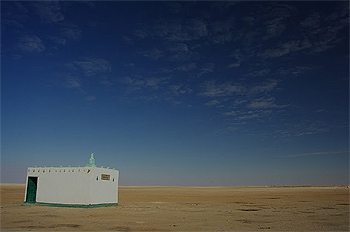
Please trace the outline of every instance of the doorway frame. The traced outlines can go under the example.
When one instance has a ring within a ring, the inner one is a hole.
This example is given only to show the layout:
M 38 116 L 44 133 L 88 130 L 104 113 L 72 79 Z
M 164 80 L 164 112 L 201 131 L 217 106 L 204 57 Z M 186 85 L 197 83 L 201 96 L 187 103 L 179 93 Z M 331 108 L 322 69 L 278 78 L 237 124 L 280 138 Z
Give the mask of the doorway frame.
M 26 203 L 36 203 L 37 194 L 38 178 L 39 177 L 32 176 L 28 176 L 27 182 L 26 195 Z M 34 192 L 30 191 L 29 192 L 30 188 L 35 188 L 34 194 L 32 193 Z

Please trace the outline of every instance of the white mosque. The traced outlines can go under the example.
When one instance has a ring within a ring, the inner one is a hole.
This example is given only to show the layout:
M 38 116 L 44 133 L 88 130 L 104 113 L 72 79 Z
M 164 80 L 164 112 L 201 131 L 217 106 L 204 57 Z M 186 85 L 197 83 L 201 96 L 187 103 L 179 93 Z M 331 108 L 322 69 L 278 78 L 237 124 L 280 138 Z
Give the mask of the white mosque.
M 88 165 L 81 167 L 29 167 L 27 171 L 26 185 L 24 201 L 27 203 L 37 203 L 45 205 L 58 206 L 81 207 L 109 206 L 118 204 L 118 185 L 119 171 L 112 168 L 96 167 L 94 156 L 92 152 Z

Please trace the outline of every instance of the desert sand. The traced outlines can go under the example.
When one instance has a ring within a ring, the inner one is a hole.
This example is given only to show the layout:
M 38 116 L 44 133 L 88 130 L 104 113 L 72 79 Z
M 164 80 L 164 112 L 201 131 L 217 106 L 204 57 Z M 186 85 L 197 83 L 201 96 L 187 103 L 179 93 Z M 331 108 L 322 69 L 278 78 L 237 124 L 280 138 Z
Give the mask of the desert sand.
M 119 192 L 119 205 L 115 207 L 91 208 L 71 208 L 40 206 L 34 205 L 29 206 L 23 204 L 24 190 L 24 185 L 2 184 L 1 189 L 1 231 L 8 231 L 12 230 L 21 231 L 29 230 L 36 231 L 77 231 L 81 230 L 100 231 L 248 231 L 349 231 L 349 189 L 345 187 L 120 187 Z

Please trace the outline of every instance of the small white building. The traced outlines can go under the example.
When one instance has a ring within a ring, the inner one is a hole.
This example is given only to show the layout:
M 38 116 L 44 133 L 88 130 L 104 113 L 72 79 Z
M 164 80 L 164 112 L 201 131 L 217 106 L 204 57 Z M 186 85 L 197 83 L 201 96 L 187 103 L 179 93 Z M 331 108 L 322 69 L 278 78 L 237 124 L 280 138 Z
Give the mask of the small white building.
M 84 167 L 29 167 L 27 171 L 26 187 L 24 201 L 27 203 L 37 203 L 58 206 L 85 207 L 116 205 L 118 202 L 118 185 L 119 171 L 114 169 L 101 167 L 96 167 L 93 155 L 92 153 L 88 165 Z

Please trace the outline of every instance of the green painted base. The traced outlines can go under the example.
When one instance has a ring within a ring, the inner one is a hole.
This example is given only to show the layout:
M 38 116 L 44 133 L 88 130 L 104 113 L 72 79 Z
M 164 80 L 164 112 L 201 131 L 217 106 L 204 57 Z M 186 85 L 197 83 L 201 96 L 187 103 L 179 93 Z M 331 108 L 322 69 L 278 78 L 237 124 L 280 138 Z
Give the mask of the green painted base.
M 105 207 L 109 207 L 116 206 L 119 204 L 117 203 L 112 203 L 94 204 L 85 205 L 83 204 L 69 204 L 51 203 L 41 203 L 43 202 L 30 203 L 24 202 L 25 205 L 37 205 L 41 206 L 58 207 L 62 207 L 79 208 L 90 208 Z

